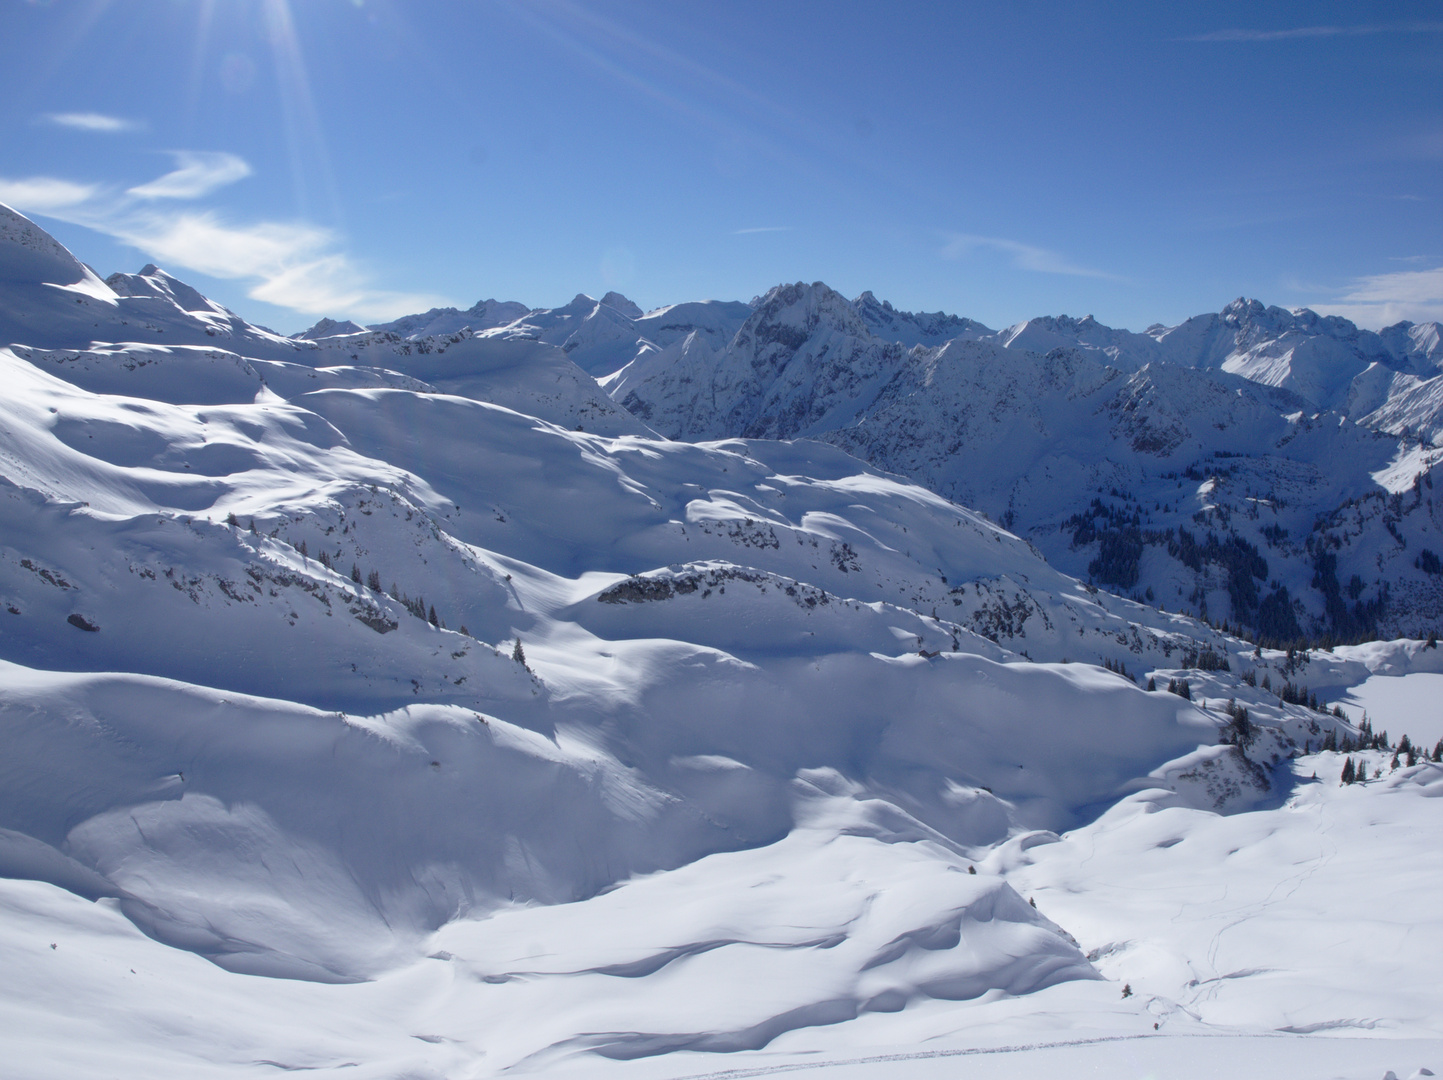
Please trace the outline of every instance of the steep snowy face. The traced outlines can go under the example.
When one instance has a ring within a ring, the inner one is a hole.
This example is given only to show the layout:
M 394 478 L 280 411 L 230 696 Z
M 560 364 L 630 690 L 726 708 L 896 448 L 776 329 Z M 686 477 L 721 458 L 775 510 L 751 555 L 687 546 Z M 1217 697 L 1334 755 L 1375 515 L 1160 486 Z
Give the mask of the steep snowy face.
M 1099 361 L 1121 370 L 1131 371 L 1162 358 L 1155 341 L 1147 335 L 1111 328 L 1097 322 L 1091 315 L 1077 320 L 1066 315 L 1031 319 L 997 333 L 993 339 L 1005 347 L 1044 353 L 1060 348 L 1080 349 L 1095 353 Z
M 791 438 L 841 426 L 849 422 L 901 365 L 906 352 L 901 345 L 876 339 L 848 300 L 821 283 L 777 286 L 761 299 L 727 348 L 716 356 L 709 373 L 701 370 L 707 363 L 694 346 L 677 351 L 676 358 L 687 363 L 664 369 L 660 358 L 647 364 L 648 379 L 628 378 L 612 388 L 612 396 L 664 434 L 676 438 L 715 438 L 736 435 L 764 438 Z
M 942 312 L 930 313 L 897 311 L 889 301 L 879 301 L 871 291 L 866 291 L 852 301 L 853 307 L 874 335 L 884 340 L 894 341 L 909 347 L 919 345 L 936 346 L 955 339 L 972 340 L 994 334 L 991 329 L 974 320 Z
M 344 336 L 367 333 L 366 329 L 350 320 L 338 321 L 328 318 L 322 318 L 311 327 L 292 336 L 297 339 L 306 340 L 316 340 L 329 337 Z
M 8 207 L 0 207 L 0 344 L 16 343 L 47 349 L 85 349 L 95 342 L 131 342 L 166 345 L 198 345 L 243 349 L 248 356 L 271 360 L 301 359 L 309 347 L 249 323 L 206 298 L 191 287 L 150 264 L 137 275 L 117 274 L 105 283 L 39 227 Z
M 371 325 L 368 329 L 409 339 L 449 335 L 467 329 L 478 331 L 508 325 L 526 316 L 531 311 L 526 305 L 513 301 L 503 302 L 488 298 L 463 311 L 455 308 L 435 308 L 423 313 L 405 316 L 387 323 Z
M 1104 326 L 1089 316 L 1081 320 L 1063 316 L 1032 319 L 990 336 L 1004 346 L 1044 353 L 1057 348 L 1077 348 L 1097 353 L 1103 362 L 1127 372 L 1158 362 L 1239 375 L 1259 384 L 1289 389 L 1316 408 L 1340 408 L 1356 420 L 1379 406 L 1377 374 L 1368 372 L 1372 364 L 1430 379 L 1438 374 L 1438 324 L 1398 324 L 1377 334 L 1361 330 L 1348 320 L 1301 309 L 1292 312 L 1241 297 L 1216 314 L 1199 315 L 1174 327 L 1155 326 L 1140 334 Z
M 745 303 L 707 300 L 666 306 L 648 313 L 637 320 L 638 331 L 648 340 L 664 347 L 677 343 L 693 333 L 698 333 L 711 349 L 717 351 L 728 345 L 737 332 L 752 313 L 752 307 Z
M 1350 382 L 1376 360 L 1395 365 L 1396 360 L 1376 334 L 1360 330 L 1344 318 L 1320 316 L 1306 308 L 1291 312 L 1275 307 L 1265 307 L 1256 300 L 1238 298 L 1216 316 L 1199 316 L 1176 327 L 1156 330 L 1152 333 L 1169 361 L 1186 366 L 1224 370 L 1263 384 L 1290 389 L 1318 406 L 1332 407 L 1344 404 Z
M 1428 379 L 1443 370 L 1443 329 L 1437 321 L 1417 325 L 1406 321 L 1384 328 L 1378 335 L 1392 355 L 1398 359 L 1400 369 Z
M 66 248 L 33 222 L 5 204 L 0 203 L 0 282 L 4 283 L 7 293 L 17 285 L 25 286 L 41 283 L 62 287 L 86 283 L 91 291 L 103 295 L 106 291 L 97 276 L 72 255 Z
M 633 311 L 639 313 L 634 304 L 617 294 L 608 294 L 624 311 L 608 302 L 599 302 L 584 294 L 579 294 L 568 304 L 559 308 L 534 310 L 517 320 L 495 330 L 494 335 L 516 340 L 535 340 L 560 348 L 582 369 L 593 375 L 607 374 L 621 367 L 643 350 L 652 347 L 638 331 Z
M 642 318 L 644 313 L 636 304 L 623 295 L 615 291 L 608 291 L 600 301 L 601 305 L 608 307 L 629 319 L 636 320 Z

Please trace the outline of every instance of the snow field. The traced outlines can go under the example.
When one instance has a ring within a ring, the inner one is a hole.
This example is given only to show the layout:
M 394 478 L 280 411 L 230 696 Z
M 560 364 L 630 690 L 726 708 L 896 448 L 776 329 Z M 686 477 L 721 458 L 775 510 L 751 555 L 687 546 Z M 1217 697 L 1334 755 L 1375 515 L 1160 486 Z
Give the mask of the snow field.
M 1375 456 L 1377 437 L 1278 413 L 1290 392 L 1139 364 L 1126 374 L 1074 353 L 1037 357 L 975 340 L 907 353 L 916 385 L 893 381 L 904 347 L 868 336 L 881 323 L 917 342 L 987 329 L 788 286 L 768 322 L 746 305 L 685 305 L 644 316 L 619 295 L 541 313 L 492 302 L 365 332 L 286 340 L 250 325 L 154 267 L 101 282 L 33 224 L 0 210 L 0 344 L 0 460 L 0 957 L 11 992 L 0 997 L 7 1075 L 256 1077 L 297 1070 L 351 1077 L 830 1075 L 1214 1075 L 1218 1065 L 1278 1075 L 1408 1075 L 1439 1057 L 1437 765 L 1389 771 L 1386 751 L 1356 753 L 1369 780 L 1342 787 L 1339 754 L 1293 755 L 1346 723 L 1276 696 L 1288 682 L 1369 714 L 1397 738 L 1443 668 L 1439 652 L 1411 639 L 1295 654 L 1253 648 L 1195 620 L 1102 592 L 1049 566 L 1031 544 L 942 496 L 815 441 L 668 442 L 642 422 L 717 411 L 695 393 L 633 418 L 581 370 L 614 370 L 612 394 L 644 388 L 655 375 L 721 370 L 725 400 L 762 409 L 773 436 L 843 427 L 899 464 L 943 445 L 969 485 L 982 459 L 908 419 L 908 401 L 943 400 L 1012 441 L 1022 507 L 1060 509 L 1056 493 L 1135 479 L 1123 462 L 1092 469 L 1049 450 L 1047 434 L 1162 442 L 1219 422 L 1263 457 L 1201 481 L 1159 476 L 1155 494 L 1179 516 L 1259 512 L 1249 484 L 1278 480 L 1299 515 L 1361 483 L 1385 486 L 1410 541 L 1423 538 L 1425 449 Z M 1178 332 L 1203 366 L 1231 363 L 1216 346 L 1242 322 L 1295 335 L 1314 331 L 1247 305 Z M 1011 336 L 1073 338 L 1121 363 L 1163 346 L 1081 320 L 1051 320 Z M 1323 357 L 1256 349 L 1247 361 L 1273 383 L 1327 376 Z M 1077 419 L 1104 388 L 1126 388 L 1106 438 Z M 1229 701 L 1250 711 L 1246 739 L 1230 724 Z M 1214 608 L 1228 592 L 1215 574 L 1203 583 Z M 1284 438 L 1310 465 L 1271 454 Z M 711 433 L 742 431 L 743 407 Z M 868 394 L 895 410 L 863 416 Z M 1360 524 L 1384 506 L 1348 505 Z M 1185 678 L 1192 700 L 1161 690 Z

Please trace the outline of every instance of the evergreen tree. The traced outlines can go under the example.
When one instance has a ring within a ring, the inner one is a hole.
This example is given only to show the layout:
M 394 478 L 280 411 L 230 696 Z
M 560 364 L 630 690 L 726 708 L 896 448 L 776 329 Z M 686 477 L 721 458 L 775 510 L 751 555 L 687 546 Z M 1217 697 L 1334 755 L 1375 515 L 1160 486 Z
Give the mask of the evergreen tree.
M 439 627 L 439 622 L 434 604 L 429 608 L 428 621 L 434 626 Z
M 354 562 L 350 572 L 350 578 L 352 582 L 358 585 L 362 584 L 362 577 L 360 569 Z
M 368 588 L 375 592 L 381 592 L 381 580 L 378 572 L 374 569 L 369 572 L 367 579 L 367 584 Z
M 512 656 L 513 660 L 525 667 L 527 663 L 522 644 L 518 636 L 515 640 Z
M 1341 784 L 1346 785 L 1350 785 L 1354 783 L 1355 777 L 1355 768 L 1353 760 L 1350 756 L 1345 761 L 1340 780 Z
M 1146 689 L 1149 692 L 1154 692 L 1156 689 L 1156 684 L 1154 678 L 1149 677 Z

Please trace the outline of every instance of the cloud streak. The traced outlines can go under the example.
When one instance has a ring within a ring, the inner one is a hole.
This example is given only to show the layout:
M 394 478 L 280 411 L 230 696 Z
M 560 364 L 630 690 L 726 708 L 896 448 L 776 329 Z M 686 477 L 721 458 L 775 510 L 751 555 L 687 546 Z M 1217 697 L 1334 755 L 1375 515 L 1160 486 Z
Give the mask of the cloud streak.
M 1434 269 L 1401 271 L 1363 277 L 1355 280 L 1344 295 L 1336 302 L 1308 306 L 1323 314 L 1341 315 L 1366 328 L 1377 329 L 1405 320 L 1416 322 L 1443 321 L 1443 266 Z
M 23 211 L 45 214 L 80 205 L 93 198 L 100 190 L 98 185 L 87 185 L 50 177 L 33 177 L 22 179 L 10 180 L 0 177 L 0 201 Z
M 943 258 L 958 259 L 977 249 L 985 249 L 1008 255 L 1012 266 L 1026 271 L 1120 281 L 1120 277 L 1108 272 L 1075 264 L 1056 252 L 1010 239 L 969 234 L 949 234 L 941 253 Z
M 174 170 L 152 181 L 129 189 L 127 194 L 144 199 L 197 199 L 252 174 L 252 170 L 248 163 L 236 155 L 220 152 L 175 151 L 171 153 L 176 165 Z
M 1223 29 L 1180 39 L 1189 42 L 1267 42 L 1287 40 L 1365 36 L 1400 33 L 1443 33 L 1443 22 L 1427 22 L 1406 22 L 1345 26 L 1323 25 L 1275 30 Z
M 82 131 L 110 134 L 115 134 L 138 130 L 142 126 L 135 121 L 94 112 L 75 112 L 71 113 L 56 113 L 46 114 L 44 119 L 53 124 Z
M 305 222 L 232 223 L 212 210 L 167 205 L 168 200 L 198 198 L 251 172 L 245 160 L 230 154 L 175 152 L 177 170 L 118 195 L 114 190 L 45 176 L 14 180 L 0 177 L 0 200 L 24 212 L 50 217 L 95 230 L 143 252 L 154 261 L 224 279 L 250 281 L 249 297 L 305 314 L 349 317 L 375 322 L 448 303 L 443 297 L 375 289 L 349 255 L 339 250 L 340 238 L 330 230 Z

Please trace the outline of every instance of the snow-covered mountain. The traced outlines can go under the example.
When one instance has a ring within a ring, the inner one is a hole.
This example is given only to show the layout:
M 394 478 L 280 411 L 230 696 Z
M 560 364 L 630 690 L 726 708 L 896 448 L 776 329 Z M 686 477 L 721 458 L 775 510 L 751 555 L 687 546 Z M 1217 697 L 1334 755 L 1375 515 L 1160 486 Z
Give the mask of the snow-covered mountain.
M 874 335 L 855 305 L 822 284 L 797 284 L 771 290 L 724 350 L 686 344 L 636 362 L 604 382 L 611 396 L 664 435 L 692 440 L 730 436 L 822 439 L 987 514 L 1035 542 L 1054 564 L 1111 588 L 1246 627 L 1270 640 L 1426 632 L 1443 622 L 1443 582 L 1424 553 L 1443 550 L 1443 514 L 1429 497 L 1443 451 L 1396 438 L 1428 427 L 1443 378 L 1423 380 L 1372 364 L 1391 373 L 1370 424 L 1355 422 L 1289 389 L 1304 360 L 1328 353 L 1320 343 L 1360 339 L 1333 321 L 1242 303 L 1171 329 L 1130 336 L 1087 320 L 1039 319 L 998 334 L 959 338 L 937 348 L 904 345 Z M 1283 358 L 1289 376 L 1264 379 L 1264 357 Z
M 29 222 L 0 238 L 4 310 L 90 288 L 110 321 L 17 320 L 0 362 L 0 939 L 11 993 L 0 997 L 8 1069 L 18 1076 L 241 1076 L 282 1069 L 352 1076 L 673 1075 L 836 1066 L 837 1075 L 883 1076 L 987 1049 L 1014 1074 L 1099 1065 L 1098 1053 L 1150 1054 L 1181 1075 L 1202 1036 L 1242 1059 L 1378 1073 L 1439 1062 L 1438 922 L 1426 884 L 1443 870 L 1434 846 L 1443 768 L 1397 745 L 1401 729 L 1432 745 L 1426 716 L 1370 739 L 1362 715 L 1407 716 L 1378 697 L 1382 683 L 1418 697 L 1443 676 L 1443 652 L 1414 639 L 1317 652 L 1262 650 L 1186 616 L 1100 591 L 1050 565 L 1031 543 L 938 493 L 815 440 L 670 441 L 611 403 L 559 344 L 504 327 L 417 337 L 372 329 L 245 351 L 246 330 L 210 346 L 125 337 L 128 295 L 101 293 Z M 714 352 L 732 310 L 630 315 L 616 297 L 566 317 L 658 321 L 657 354 L 723 363 L 742 417 L 816 427 L 909 397 L 890 364 L 939 381 L 1010 358 L 1020 388 L 1059 387 L 1022 426 L 1068 415 L 1063 388 L 1129 382 L 1081 352 L 1039 358 L 983 341 L 914 348 L 874 338 L 856 306 L 806 288 L 769 298 Z M 1326 430 L 1272 418 L 1287 392 L 1254 388 L 1239 418 L 1302 442 Z M 148 267 L 149 300 L 224 318 Z

